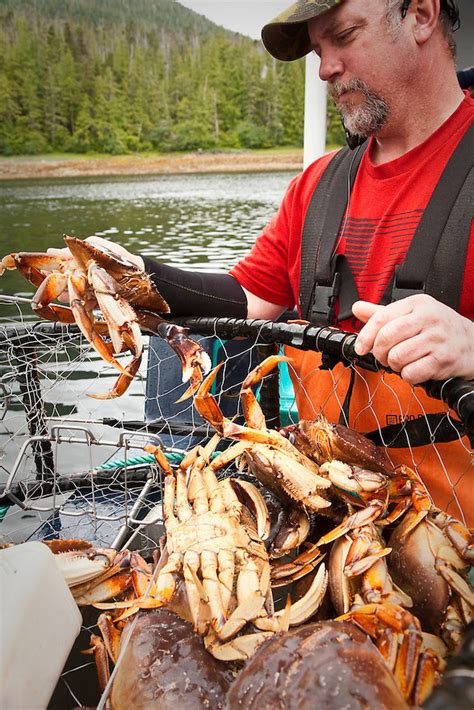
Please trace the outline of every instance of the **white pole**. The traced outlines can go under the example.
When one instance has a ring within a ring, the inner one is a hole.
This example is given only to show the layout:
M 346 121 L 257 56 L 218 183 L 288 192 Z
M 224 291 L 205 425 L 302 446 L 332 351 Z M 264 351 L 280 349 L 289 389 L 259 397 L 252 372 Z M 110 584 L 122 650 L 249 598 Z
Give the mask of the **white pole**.
M 311 52 L 306 58 L 305 99 L 304 140 L 304 168 L 326 152 L 325 148 L 326 142 L 326 83 L 319 78 L 319 59 L 315 53 Z

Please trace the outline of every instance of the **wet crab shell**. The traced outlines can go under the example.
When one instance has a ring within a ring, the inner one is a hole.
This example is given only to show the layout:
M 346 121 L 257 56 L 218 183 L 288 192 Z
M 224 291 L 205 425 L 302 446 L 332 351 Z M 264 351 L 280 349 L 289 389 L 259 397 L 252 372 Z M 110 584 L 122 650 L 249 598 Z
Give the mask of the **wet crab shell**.
M 162 314 L 170 314 L 170 307 L 157 289 L 149 275 L 132 262 L 115 252 L 109 250 L 103 245 L 99 246 L 83 240 L 65 235 L 64 240 L 80 267 L 87 273 L 89 266 L 95 264 L 106 270 L 109 275 L 113 277 L 120 287 L 121 293 L 133 306 Z
M 197 710 L 201 708 L 223 708 L 226 694 L 232 675 L 227 666 L 206 651 L 199 636 L 193 632 L 192 625 L 165 609 L 157 609 L 139 613 L 136 619 L 127 622 L 134 627 L 128 643 L 127 625 L 123 630 L 121 640 L 123 655 L 119 662 L 114 679 L 111 694 L 111 706 L 113 710 L 127 710 L 131 708 L 173 710 Z
M 373 471 L 377 471 L 389 474 L 393 471 L 393 467 L 384 451 L 380 449 L 362 434 L 344 425 L 330 423 L 322 416 L 315 420 L 301 420 L 296 424 L 282 430 L 301 452 L 319 464 L 334 459 Z
M 402 697 L 393 677 L 379 652 L 365 634 L 348 622 L 323 621 L 308 625 L 275 637 L 264 643 L 240 673 L 229 689 L 227 706 L 229 710 L 257 708 L 264 710 L 330 710 L 378 708 L 377 710 L 400 710 L 408 707 Z

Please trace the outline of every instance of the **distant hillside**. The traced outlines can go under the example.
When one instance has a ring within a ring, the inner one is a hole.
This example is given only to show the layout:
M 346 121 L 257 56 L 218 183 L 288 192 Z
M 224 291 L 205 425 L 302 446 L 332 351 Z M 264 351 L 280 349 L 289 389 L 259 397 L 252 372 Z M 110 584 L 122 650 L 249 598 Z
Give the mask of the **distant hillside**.
M 21 14 L 37 21 L 58 21 L 89 24 L 97 26 L 118 27 L 131 23 L 143 30 L 163 30 L 167 32 L 189 33 L 191 31 L 201 34 L 206 34 L 216 29 L 216 25 L 202 16 L 186 8 L 173 0 L 8 0 L 0 0 L 0 10 L 3 17 L 10 13 L 16 16 Z
M 0 153 L 7 155 L 52 152 L 106 152 L 114 154 L 147 150 L 181 150 L 267 147 L 303 144 L 304 63 L 277 63 L 264 51 L 259 42 L 225 30 L 172 0 L 6 0 L 0 0 Z

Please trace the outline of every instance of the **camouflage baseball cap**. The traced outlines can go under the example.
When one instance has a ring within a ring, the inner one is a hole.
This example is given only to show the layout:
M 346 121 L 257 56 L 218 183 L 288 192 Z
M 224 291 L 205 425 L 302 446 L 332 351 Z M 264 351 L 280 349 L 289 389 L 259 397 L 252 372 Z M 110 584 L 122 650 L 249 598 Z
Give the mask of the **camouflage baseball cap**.
M 264 46 L 271 55 L 280 60 L 291 61 L 303 57 L 311 51 L 311 47 L 307 27 L 307 21 L 325 12 L 341 2 L 343 0 L 298 0 L 263 27 L 261 35 Z

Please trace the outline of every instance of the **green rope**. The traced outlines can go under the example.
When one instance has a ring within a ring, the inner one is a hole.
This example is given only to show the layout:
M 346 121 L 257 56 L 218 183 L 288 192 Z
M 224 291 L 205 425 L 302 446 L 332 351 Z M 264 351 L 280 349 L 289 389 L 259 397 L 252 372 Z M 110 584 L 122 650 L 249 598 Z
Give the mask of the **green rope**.
M 148 464 L 156 462 L 155 457 L 151 454 L 148 454 L 129 458 L 125 461 L 124 459 L 110 461 L 99 466 L 94 467 L 94 471 L 101 471 L 126 466 L 124 465 L 131 466 L 143 464 Z M 184 452 L 183 454 L 175 452 L 164 452 L 165 456 L 170 463 L 171 464 L 178 464 L 184 459 Z

